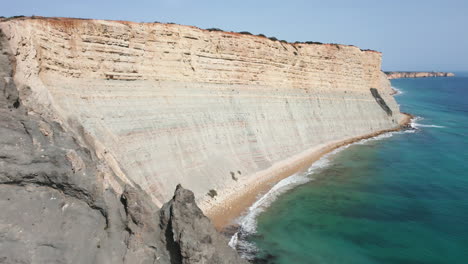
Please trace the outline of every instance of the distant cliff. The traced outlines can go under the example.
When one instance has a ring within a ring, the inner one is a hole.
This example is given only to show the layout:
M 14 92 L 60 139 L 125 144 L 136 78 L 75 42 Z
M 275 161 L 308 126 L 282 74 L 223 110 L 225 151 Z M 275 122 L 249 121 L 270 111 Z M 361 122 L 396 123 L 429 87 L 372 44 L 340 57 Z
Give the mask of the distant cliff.
M 451 77 L 455 76 L 455 74 L 448 72 L 385 72 L 385 75 L 386 73 L 388 79 L 408 78 L 415 78 L 434 77 Z

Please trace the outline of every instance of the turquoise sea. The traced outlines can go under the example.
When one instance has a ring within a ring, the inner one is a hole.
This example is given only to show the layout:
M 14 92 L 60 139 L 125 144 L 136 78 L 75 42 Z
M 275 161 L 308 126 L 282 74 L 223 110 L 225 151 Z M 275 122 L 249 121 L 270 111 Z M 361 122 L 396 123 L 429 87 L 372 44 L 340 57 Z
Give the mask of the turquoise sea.
M 413 122 L 414 130 L 382 135 L 376 139 L 364 141 L 336 151 L 314 164 L 306 175 L 296 175 L 283 181 L 252 207 L 248 215 L 242 220 L 241 231 L 230 241 L 244 256 L 256 263 L 293 264 L 297 263 L 364 264 L 468 264 L 468 73 L 452 78 L 397 79 L 392 81 L 392 86 L 402 91 L 396 98 L 402 110 L 418 117 Z

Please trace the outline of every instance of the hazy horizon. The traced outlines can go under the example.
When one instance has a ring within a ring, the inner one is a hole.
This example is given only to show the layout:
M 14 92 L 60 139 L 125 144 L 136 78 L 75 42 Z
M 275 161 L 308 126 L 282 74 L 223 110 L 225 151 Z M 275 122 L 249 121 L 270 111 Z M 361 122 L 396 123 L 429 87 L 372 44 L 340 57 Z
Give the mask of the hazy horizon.
M 338 0 L 330 4 L 315 1 L 295 0 L 287 2 L 275 0 L 268 1 L 262 0 L 254 2 L 239 0 L 234 2 L 198 1 L 183 0 L 135 1 L 131 4 L 125 1 L 93 1 L 87 0 L 72 2 L 64 2 L 56 0 L 39 1 L 25 0 L 18 0 L 3 3 L 0 16 L 30 15 L 122 20 L 141 22 L 169 22 L 206 28 L 216 27 L 228 31 L 248 31 L 254 34 L 263 34 L 292 42 L 297 41 L 317 41 L 325 43 L 337 43 L 357 46 L 362 49 L 372 49 L 383 53 L 382 70 L 387 71 L 445 71 L 464 72 L 468 71 L 468 35 L 459 32 L 463 25 L 468 25 L 468 2 L 451 0 L 442 3 L 434 0 L 405 2 L 399 0 L 388 3 L 379 3 L 369 0 L 348 1 Z

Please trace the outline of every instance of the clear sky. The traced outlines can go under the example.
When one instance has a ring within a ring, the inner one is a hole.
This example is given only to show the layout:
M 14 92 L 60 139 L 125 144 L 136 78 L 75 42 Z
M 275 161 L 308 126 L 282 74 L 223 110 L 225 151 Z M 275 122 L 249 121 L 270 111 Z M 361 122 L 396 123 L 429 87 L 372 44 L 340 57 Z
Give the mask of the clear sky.
M 261 33 L 290 41 L 318 41 L 326 43 L 352 44 L 364 49 L 373 49 L 383 52 L 383 70 L 429 71 L 468 71 L 468 0 L 395 0 L 391 1 L 377 0 L 334 0 L 330 1 L 300 0 L 237 0 L 233 1 L 221 0 L 47 0 L 2 0 L 0 7 L 0 16 L 30 15 L 128 20 L 139 22 L 174 22 L 180 24 L 193 25 L 203 28 L 215 27 L 230 31 L 249 31 L 255 34 Z

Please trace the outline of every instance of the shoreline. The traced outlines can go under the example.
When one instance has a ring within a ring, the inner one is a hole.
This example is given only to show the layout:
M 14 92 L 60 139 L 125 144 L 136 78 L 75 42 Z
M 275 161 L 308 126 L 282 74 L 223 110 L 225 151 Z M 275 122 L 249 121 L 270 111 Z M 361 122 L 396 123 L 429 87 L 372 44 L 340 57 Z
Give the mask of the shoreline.
M 325 155 L 340 147 L 365 139 L 371 138 L 385 133 L 398 131 L 405 128 L 410 124 L 413 117 L 411 114 L 401 113 L 403 117 L 398 127 L 379 131 L 352 138 L 325 143 L 300 153 L 290 158 L 277 163 L 265 171 L 256 173 L 259 175 L 250 177 L 244 182 L 239 184 L 244 188 L 235 190 L 233 189 L 229 190 L 227 194 L 221 196 L 212 204 L 203 203 L 201 207 L 203 211 L 210 219 L 217 230 L 220 231 L 234 224 L 233 221 L 241 216 L 254 203 L 258 200 L 259 196 L 264 194 L 270 190 L 276 183 L 296 173 L 305 171 L 315 162 Z M 211 208 L 203 208 L 209 206 Z

